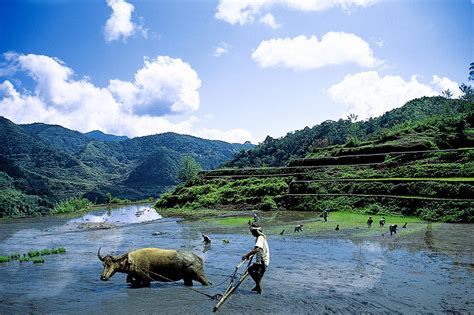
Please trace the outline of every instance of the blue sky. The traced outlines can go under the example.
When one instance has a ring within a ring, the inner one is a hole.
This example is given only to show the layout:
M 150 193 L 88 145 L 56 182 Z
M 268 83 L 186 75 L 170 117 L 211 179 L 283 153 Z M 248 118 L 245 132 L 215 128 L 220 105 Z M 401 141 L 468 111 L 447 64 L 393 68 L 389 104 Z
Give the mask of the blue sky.
M 328 119 L 336 120 L 354 112 L 362 119 L 379 115 L 413 98 L 425 95 L 436 95 L 449 88 L 458 97 L 457 85 L 467 81 L 468 66 L 473 60 L 473 3 L 468 0 L 399 1 L 359 0 L 326 1 L 320 0 L 215 0 L 188 1 L 92 0 L 75 1 L 61 0 L 4 0 L 0 5 L 0 114 L 18 123 L 42 122 L 61 125 L 84 132 L 97 129 L 110 133 L 139 136 L 169 131 L 234 142 L 249 140 L 257 144 L 268 135 L 278 137 L 294 130 L 314 125 Z

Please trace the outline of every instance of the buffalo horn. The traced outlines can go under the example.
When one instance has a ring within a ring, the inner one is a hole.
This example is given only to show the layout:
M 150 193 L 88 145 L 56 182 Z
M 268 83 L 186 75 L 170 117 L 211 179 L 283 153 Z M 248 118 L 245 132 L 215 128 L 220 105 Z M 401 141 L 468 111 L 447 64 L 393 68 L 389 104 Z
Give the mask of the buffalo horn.
M 102 261 L 104 261 L 104 257 L 100 255 L 100 251 L 101 247 L 99 247 L 98 252 L 97 254 L 99 259 Z

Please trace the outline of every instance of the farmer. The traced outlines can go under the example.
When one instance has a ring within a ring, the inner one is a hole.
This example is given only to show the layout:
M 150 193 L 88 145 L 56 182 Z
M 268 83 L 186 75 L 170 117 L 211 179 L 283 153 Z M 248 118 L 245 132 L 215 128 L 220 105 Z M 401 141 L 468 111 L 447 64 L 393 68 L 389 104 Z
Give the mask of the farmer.
M 254 222 L 258 222 L 259 220 L 259 218 L 257 214 L 255 213 L 254 212 L 253 218 Z
M 211 243 L 211 239 L 208 235 L 204 234 L 202 234 L 204 245 L 210 245 Z
M 390 235 L 398 233 L 397 232 L 397 226 L 398 228 L 397 224 L 393 224 L 389 226 Z
M 251 290 L 261 294 L 262 290 L 261 282 L 264 274 L 269 264 L 270 254 L 268 244 L 265 236 L 262 231 L 262 229 L 258 223 L 254 222 L 249 228 L 251 233 L 256 239 L 255 247 L 249 252 L 242 257 L 242 260 L 248 260 L 251 256 L 255 255 L 256 259 L 255 263 L 248 269 L 250 275 L 257 285 Z
M 323 218 L 326 223 L 327 221 L 327 219 L 329 210 L 327 207 L 325 210 L 324 208 L 323 214 Z
M 371 216 L 370 216 L 367 221 L 368 228 L 371 228 L 371 226 L 373 222 L 373 220 Z
M 381 218 L 379 221 L 380 228 L 381 227 L 383 227 L 385 223 L 385 219 L 386 218 L 382 217 Z

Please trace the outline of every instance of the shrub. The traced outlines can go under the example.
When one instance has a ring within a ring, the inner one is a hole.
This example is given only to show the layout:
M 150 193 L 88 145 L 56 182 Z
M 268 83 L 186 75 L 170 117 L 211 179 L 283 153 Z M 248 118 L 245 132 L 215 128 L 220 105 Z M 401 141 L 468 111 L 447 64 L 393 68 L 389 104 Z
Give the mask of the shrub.
M 73 197 L 62 201 L 57 204 L 55 208 L 50 213 L 55 215 L 73 213 L 81 211 L 88 209 L 92 206 L 92 204 L 88 199 L 81 197 Z

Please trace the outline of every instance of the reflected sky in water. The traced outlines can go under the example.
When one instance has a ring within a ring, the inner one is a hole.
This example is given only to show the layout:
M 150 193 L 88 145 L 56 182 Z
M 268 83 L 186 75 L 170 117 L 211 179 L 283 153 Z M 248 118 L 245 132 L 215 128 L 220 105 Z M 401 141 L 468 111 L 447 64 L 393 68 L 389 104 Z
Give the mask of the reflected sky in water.
M 124 224 L 139 223 L 157 220 L 163 218 L 148 204 L 146 205 L 133 205 L 125 206 L 118 208 L 112 208 L 105 210 L 95 211 L 87 214 L 80 218 L 73 219 L 68 223 L 78 223 L 78 224 L 87 222 L 94 223 L 99 223 L 106 222 L 114 224 Z

